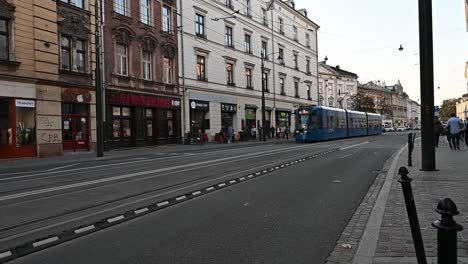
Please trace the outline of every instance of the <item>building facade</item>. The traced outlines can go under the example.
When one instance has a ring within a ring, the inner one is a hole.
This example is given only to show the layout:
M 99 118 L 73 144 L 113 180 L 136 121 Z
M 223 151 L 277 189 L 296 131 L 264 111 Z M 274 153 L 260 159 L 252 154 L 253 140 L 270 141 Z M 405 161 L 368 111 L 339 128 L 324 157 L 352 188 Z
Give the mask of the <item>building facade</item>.
M 92 72 L 94 68 L 94 30 L 90 22 L 94 20 L 94 0 L 43 0 L 39 1 L 27 0 L 0 0 L 0 158 L 41 157 L 56 155 L 62 155 L 64 151 L 93 150 L 95 143 L 95 92 Z
M 185 133 L 206 133 L 211 141 L 215 134 L 231 126 L 237 131 L 249 132 L 254 127 L 258 128 L 262 126 L 262 87 L 265 87 L 266 127 L 280 127 L 283 132 L 286 127 L 294 128 L 295 119 L 294 112 L 300 104 L 317 104 L 317 85 L 318 81 L 317 62 L 317 31 L 320 27 L 307 17 L 307 10 L 297 10 L 293 1 L 284 1 L 276 0 L 266 3 L 262 3 L 246 0 L 239 1 L 219 0 L 184 0 L 180 8 L 183 12 L 181 24 L 183 31 L 180 37 L 181 48 L 179 59 L 182 73 L 180 81 L 185 90 L 184 110 L 186 119 L 183 123 Z M 262 72 L 262 53 L 263 55 L 264 67 Z
M 181 142 L 181 101 L 178 82 L 178 50 L 177 3 L 173 0 L 152 1 L 148 0 L 117 0 L 115 1 L 104 1 L 105 18 L 104 47 L 106 99 L 105 145 L 106 149 L 173 143 Z
M 325 105 L 331 107 L 346 109 L 351 109 L 352 105 L 352 96 L 357 95 L 358 83 L 358 75 L 354 73 L 341 69 L 339 65 L 335 67 L 327 65 L 325 60 L 319 63 L 319 86 L 318 91 L 319 105 Z
M 393 112 L 392 101 L 392 90 L 388 89 L 385 84 L 379 81 L 375 82 L 371 81 L 364 84 L 358 84 L 358 93 L 369 96 L 373 99 L 375 106 L 376 113 L 383 115 L 383 125 L 387 127 L 393 126 L 393 120 L 392 116 Z

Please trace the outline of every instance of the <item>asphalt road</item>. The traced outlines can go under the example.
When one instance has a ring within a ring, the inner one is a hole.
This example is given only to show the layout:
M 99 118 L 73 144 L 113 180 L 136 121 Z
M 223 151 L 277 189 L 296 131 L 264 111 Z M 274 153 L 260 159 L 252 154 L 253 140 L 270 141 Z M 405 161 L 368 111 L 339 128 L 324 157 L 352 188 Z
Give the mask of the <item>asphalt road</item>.
M 375 137 L 367 137 L 312 144 L 271 144 L 236 146 L 224 145 L 220 149 L 200 151 L 192 147 L 183 152 L 157 152 L 114 160 L 72 162 L 61 164 L 43 164 L 0 175 L 0 252 L 26 242 L 131 210 L 162 200 L 255 172 L 312 154 L 338 148 L 340 150 L 275 171 L 249 181 L 243 182 L 114 226 L 15 260 L 10 263 L 323 263 L 344 227 L 386 161 L 406 140 L 400 133 Z

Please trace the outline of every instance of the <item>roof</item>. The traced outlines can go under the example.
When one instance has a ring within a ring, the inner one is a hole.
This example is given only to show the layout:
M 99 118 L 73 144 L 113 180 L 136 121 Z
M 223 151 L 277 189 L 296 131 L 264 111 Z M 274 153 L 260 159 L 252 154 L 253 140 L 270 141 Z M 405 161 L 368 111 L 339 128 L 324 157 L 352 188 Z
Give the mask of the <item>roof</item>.
M 321 27 L 316 23 L 307 17 L 302 14 L 302 13 L 295 9 L 290 6 L 289 3 L 292 0 L 280 0 L 276 2 L 279 2 L 283 4 L 283 5 L 288 7 L 291 10 L 298 14 L 303 18 L 309 21 L 310 22 L 318 29 Z M 274 1 L 276 0 L 271 0 Z
M 346 76 L 358 79 L 358 75 L 349 71 L 344 70 L 342 69 L 338 66 L 334 67 L 326 64 L 326 62 L 323 61 L 319 62 L 320 67 L 321 66 L 334 74 L 339 75 Z

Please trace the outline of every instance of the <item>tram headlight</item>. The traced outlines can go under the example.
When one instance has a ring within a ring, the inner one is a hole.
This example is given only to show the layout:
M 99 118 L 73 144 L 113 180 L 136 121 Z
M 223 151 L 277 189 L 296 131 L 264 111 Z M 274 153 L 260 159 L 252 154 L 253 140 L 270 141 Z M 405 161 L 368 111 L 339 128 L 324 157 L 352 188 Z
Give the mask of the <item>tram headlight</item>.
M 300 133 L 298 129 L 296 132 L 296 134 L 299 134 Z

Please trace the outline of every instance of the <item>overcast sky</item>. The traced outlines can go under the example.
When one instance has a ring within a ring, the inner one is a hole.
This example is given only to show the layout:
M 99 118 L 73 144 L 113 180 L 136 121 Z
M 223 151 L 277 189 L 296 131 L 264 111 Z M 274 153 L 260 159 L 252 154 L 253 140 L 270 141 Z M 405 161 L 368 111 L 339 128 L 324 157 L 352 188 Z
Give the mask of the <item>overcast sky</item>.
M 375 80 L 385 81 L 387 85 L 393 85 L 399 78 L 405 90 L 415 102 L 420 98 L 419 87 L 419 65 L 418 0 L 395 0 L 391 1 L 375 0 L 296 0 L 296 8 L 307 8 L 310 19 L 320 25 L 319 36 L 319 60 L 323 60 L 326 55 L 329 59 L 327 63 L 334 66 L 339 65 L 344 69 L 358 74 L 360 82 Z M 465 64 L 468 60 L 468 34 L 466 30 L 464 0 L 433 0 L 434 46 L 434 55 L 435 87 L 440 86 L 440 90 L 435 89 L 435 99 L 436 105 L 444 99 L 458 97 L 467 92 L 467 81 L 464 77 L 465 69 Z M 397 51 L 401 43 L 404 48 L 403 52 Z

